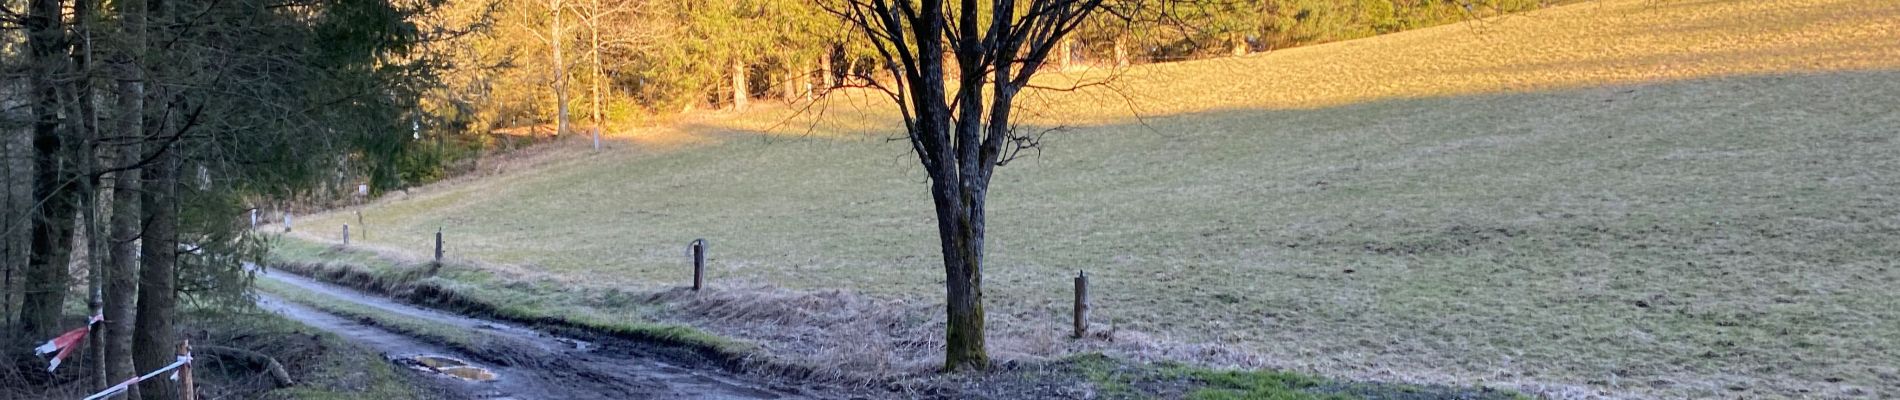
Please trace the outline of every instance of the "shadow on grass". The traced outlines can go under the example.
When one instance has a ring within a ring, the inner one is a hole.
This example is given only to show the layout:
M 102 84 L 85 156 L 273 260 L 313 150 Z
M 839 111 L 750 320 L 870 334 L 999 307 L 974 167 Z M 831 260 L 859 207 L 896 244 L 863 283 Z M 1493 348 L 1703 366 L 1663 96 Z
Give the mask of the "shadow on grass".
M 1842 395 L 1884 387 L 1883 371 L 1855 367 L 1891 358 L 1896 326 L 1866 322 L 1900 320 L 1886 286 L 1895 282 L 1887 255 L 1900 251 L 1900 231 L 1891 230 L 1894 158 L 1900 71 L 1735 76 L 1522 93 L 1386 100 L 1306 110 L 1219 110 L 1090 127 L 1050 137 L 1041 156 L 999 170 L 991 212 L 993 242 L 987 290 L 995 348 L 1029 354 L 1060 353 L 1031 344 L 1063 325 L 1043 311 L 1077 268 L 1099 278 L 1098 314 L 1128 332 L 1149 332 L 1186 343 L 1113 343 L 1102 350 L 1151 359 L 1285 369 L 1362 380 L 1498 383 L 1542 395 L 1611 393 L 1669 397 Z M 754 141 L 754 133 L 697 125 L 729 136 L 725 142 L 652 158 L 630 158 L 484 191 L 454 205 L 455 212 L 421 209 L 384 217 L 388 228 L 417 238 L 446 222 L 453 232 L 467 232 L 456 251 L 473 259 L 531 260 L 540 272 L 587 285 L 663 287 L 685 281 L 677 246 L 697 236 L 721 243 L 720 279 L 763 281 L 792 290 L 838 289 L 929 304 L 940 295 L 929 219 L 914 206 L 923 197 L 904 143 L 823 138 Z M 813 325 L 814 339 L 845 353 L 865 346 L 833 328 Z M 548 314 L 587 307 L 583 299 L 528 293 Z M 520 294 L 506 282 L 463 282 L 487 290 Z M 1327 359 L 1313 349 L 1366 355 L 1363 359 Z M 621 212 L 598 212 L 601 204 L 618 204 Z M 890 344 L 916 340 L 890 334 Z

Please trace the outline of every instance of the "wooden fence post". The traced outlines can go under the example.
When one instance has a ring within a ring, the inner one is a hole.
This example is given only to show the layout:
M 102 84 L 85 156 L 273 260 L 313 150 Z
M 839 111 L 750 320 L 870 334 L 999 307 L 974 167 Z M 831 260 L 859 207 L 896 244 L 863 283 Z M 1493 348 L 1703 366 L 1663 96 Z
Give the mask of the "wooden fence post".
M 703 288 L 703 281 L 706 247 L 705 240 L 702 238 L 693 241 L 690 245 L 694 265 L 693 274 L 693 282 L 692 291 L 698 291 Z
M 258 221 L 258 208 L 254 208 L 250 210 L 250 228 L 255 229 L 257 225 Z
M 1079 270 L 1077 275 L 1074 279 L 1074 295 L 1073 326 L 1074 330 L 1073 337 L 1079 339 L 1087 336 L 1088 295 L 1088 280 L 1085 272 Z
M 179 367 L 178 375 L 182 400 L 196 400 L 196 396 L 195 383 L 193 375 L 192 362 L 189 360 Z M 188 339 L 181 342 L 178 348 L 178 354 L 189 359 L 191 352 Z
M 284 232 L 288 233 L 292 231 L 292 218 L 290 213 L 286 212 L 283 217 L 284 225 Z
M 349 245 L 350 237 L 350 230 L 348 224 L 342 224 L 342 244 L 346 246 Z
M 434 262 L 438 264 L 442 262 L 444 253 L 443 244 L 443 236 L 442 229 L 439 227 L 434 237 L 435 241 L 434 252 Z
M 596 153 L 600 150 L 601 146 L 600 136 L 601 132 L 600 127 L 596 126 L 592 131 L 593 149 Z

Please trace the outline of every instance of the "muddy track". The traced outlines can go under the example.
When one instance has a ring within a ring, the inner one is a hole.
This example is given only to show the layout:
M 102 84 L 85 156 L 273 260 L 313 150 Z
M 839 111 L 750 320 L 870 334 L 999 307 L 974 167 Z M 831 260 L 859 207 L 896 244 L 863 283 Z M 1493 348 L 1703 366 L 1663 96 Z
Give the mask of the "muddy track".
M 822 388 L 733 373 L 701 361 L 697 363 L 664 347 L 609 337 L 564 337 L 518 325 L 460 315 L 403 304 L 382 297 L 274 270 L 257 277 L 289 285 L 332 301 L 351 303 L 402 318 L 466 331 L 483 339 L 480 346 L 460 346 L 433 339 L 410 336 L 377 326 L 373 321 L 355 320 L 260 293 L 259 306 L 382 353 L 388 359 L 424 373 L 443 372 L 438 379 L 451 396 L 473 399 L 623 399 L 658 398 L 721 399 L 822 399 L 847 397 Z M 458 362 L 474 368 L 455 367 Z

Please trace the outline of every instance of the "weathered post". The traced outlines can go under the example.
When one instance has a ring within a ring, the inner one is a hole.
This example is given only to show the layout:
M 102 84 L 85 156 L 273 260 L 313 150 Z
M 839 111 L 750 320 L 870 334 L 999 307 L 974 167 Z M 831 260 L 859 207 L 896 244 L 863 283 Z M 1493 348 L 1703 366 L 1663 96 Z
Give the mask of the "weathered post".
M 697 291 L 703 289 L 703 281 L 706 247 L 705 240 L 702 238 L 693 241 L 690 245 L 690 250 L 692 254 L 694 267 L 693 272 L 693 283 L 692 290 Z
M 283 217 L 284 223 L 284 232 L 288 233 L 292 231 L 292 218 L 290 213 L 286 212 Z
M 1073 318 L 1074 338 L 1081 338 L 1086 337 L 1087 333 L 1088 295 L 1087 289 L 1088 283 L 1086 273 L 1079 270 L 1077 275 L 1074 279 L 1074 303 Z
M 597 125 L 592 131 L 593 146 L 593 150 L 597 152 L 601 149 L 600 134 L 600 129 Z
M 258 221 L 258 209 L 254 208 L 250 210 L 250 228 L 255 229 L 257 225 Z
M 356 210 L 355 213 L 358 221 L 359 233 L 363 238 L 367 238 L 367 231 L 362 231 L 360 227 L 367 226 L 364 223 L 362 214 L 360 210 Z
M 178 373 L 181 395 L 182 400 L 196 400 L 195 380 L 194 381 L 190 347 L 188 339 L 181 342 L 178 348 L 178 355 L 188 360 L 179 367 Z
M 443 236 L 442 229 L 439 227 L 437 232 L 435 233 L 434 262 L 438 264 L 442 262 L 444 253 L 443 246 Z
M 342 244 L 346 246 L 349 245 L 350 237 L 350 232 L 348 224 L 342 224 Z

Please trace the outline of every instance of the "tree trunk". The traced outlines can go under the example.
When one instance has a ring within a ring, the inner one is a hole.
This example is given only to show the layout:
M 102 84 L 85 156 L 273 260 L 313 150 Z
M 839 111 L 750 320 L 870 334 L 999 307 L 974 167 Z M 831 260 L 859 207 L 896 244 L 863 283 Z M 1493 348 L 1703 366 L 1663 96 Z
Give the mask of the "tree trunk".
M 137 241 L 141 224 L 140 201 L 142 168 L 113 173 L 113 201 L 104 300 L 104 345 L 106 378 L 108 382 L 121 382 L 136 374 L 132 360 L 135 296 L 138 286 L 139 263 Z M 115 65 L 116 85 L 116 116 L 114 130 L 119 145 L 115 164 L 125 166 L 143 159 L 144 78 L 140 58 L 145 49 L 146 3 L 142 0 L 118 0 L 121 32 L 126 47 Z M 130 389 L 126 398 L 138 398 L 138 391 L 136 387 Z
M 800 70 L 795 74 L 801 87 L 803 97 L 807 100 L 814 100 L 817 93 L 811 74 L 814 68 L 808 62 L 802 66 Z
M 29 126 L 6 131 L 4 150 L 6 178 L 5 226 L 0 237 L 7 251 L 4 260 L 0 260 L 5 266 L 4 277 L 0 277 L 4 286 L 0 288 L 0 314 L 5 314 L 0 323 L 11 334 L 19 321 L 25 266 L 28 258 L 27 251 L 31 228 L 30 219 L 32 206 L 31 197 L 31 167 L 29 150 L 32 130 Z M 27 120 L 31 118 L 26 112 L 26 99 L 22 96 L 0 99 L 0 116 L 15 120 Z M 21 94 L 25 92 L 25 87 L 11 80 L 5 87 L 8 93 Z
M 1116 36 L 1113 45 L 1113 51 L 1117 68 L 1126 68 L 1131 64 L 1127 50 L 1126 36 Z
M 120 382 L 135 375 L 132 357 L 135 308 L 135 295 L 138 289 L 139 259 L 138 237 L 140 233 L 140 216 L 141 168 L 114 173 L 113 206 L 104 298 L 104 342 L 106 378 L 108 382 Z M 142 113 L 142 85 L 137 81 L 120 83 L 118 107 L 123 116 L 118 123 L 118 131 L 129 135 L 142 133 L 140 121 Z M 120 163 L 134 162 L 143 156 L 142 147 L 134 142 L 121 145 L 118 159 Z M 127 398 L 137 397 L 135 387 Z
M 14 232 L 25 232 L 15 224 L 17 214 L 26 208 L 19 204 L 16 188 L 14 144 L 16 131 L 11 130 L 0 131 L 0 164 L 0 171 L 4 171 L 4 175 L 0 175 L 0 189 L 5 191 L 0 197 L 4 197 L 3 209 L 0 209 L 0 336 L 11 332 L 16 317 L 15 296 L 19 291 L 15 286 L 17 271 L 15 259 L 17 241 Z M 11 104 L 0 100 L 0 110 L 11 108 Z M 11 86 L 0 86 L 0 90 L 11 90 Z M 12 115 L 0 114 L 0 118 L 12 118 Z
M 88 316 L 102 313 L 105 273 L 103 259 L 104 250 L 99 218 L 101 214 L 100 189 L 97 180 L 90 177 L 99 167 L 98 145 L 99 133 L 97 104 L 98 92 L 94 79 L 95 57 L 93 42 L 96 15 L 103 2 L 99 0 L 76 0 L 73 6 L 74 35 L 77 39 L 72 42 L 71 58 L 78 77 L 74 81 L 73 95 L 80 120 L 79 143 L 74 146 L 77 151 L 78 202 L 82 206 L 83 234 L 86 252 L 84 262 L 87 267 L 87 294 Z M 104 335 L 88 335 L 86 351 L 94 362 L 104 362 Z M 95 366 L 88 371 L 93 390 L 102 390 L 108 386 L 105 368 Z
M 818 93 L 827 93 L 831 89 L 836 87 L 835 72 L 833 71 L 832 48 L 828 45 L 819 58 L 819 71 L 821 75 L 820 83 L 823 85 L 818 89 Z
M 732 66 L 733 108 L 735 110 L 742 110 L 748 107 L 749 91 L 746 73 L 746 65 L 743 60 L 736 58 L 733 61 Z
M 854 58 L 846 58 L 845 68 L 840 75 L 842 78 L 838 83 L 845 84 L 852 84 L 852 77 L 857 74 L 859 61 Z M 873 67 L 871 73 L 875 73 L 877 68 Z
M 1052 56 L 1056 58 L 1054 63 L 1058 71 L 1064 71 L 1072 69 L 1074 65 L 1073 39 L 1067 38 L 1063 38 L 1059 43 L 1054 50 Z
M 979 205 L 983 200 L 983 190 L 977 190 L 972 197 L 964 197 L 955 183 L 934 184 L 933 195 L 937 210 L 946 281 L 946 351 L 945 370 L 984 369 L 989 365 L 985 344 L 985 317 L 982 302 L 982 274 L 983 212 L 980 206 L 969 208 L 962 207 L 964 201 Z
M 177 226 L 177 183 L 178 163 L 177 148 L 152 149 L 159 153 L 144 170 L 144 187 L 142 208 L 148 220 L 141 239 L 141 266 L 134 334 L 134 360 L 137 370 L 144 371 L 158 369 L 175 361 L 175 345 L 173 324 L 176 296 L 174 284 L 176 263 L 178 257 Z M 142 382 L 142 398 L 146 400 L 168 400 L 177 398 L 177 392 L 170 380 L 156 379 Z
M 32 222 L 30 250 L 22 297 L 22 331 L 30 337 L 49 337 L 56 333 L 69 279 L 67 269 L 76 205 L 74 195 L 78 192 L 70 185 L 64 184 L 73 160 L 69 144 L 59 131 L 61 127 L 57 77 L 67 71 L 66 65 L 61 3 L 57 0 L 31 0 L 26 22 L 31 69 L 34 156 L 36 164 L 33 199 L 39 203 Z
M 792 103 L 796 101 L 799 95 L 798 90 L 798 75 L 797 71 L 788 71 L 786 74 L 782 83 L 782 98 L 788 103 Z
M 589 18 L 590 27 L 592 68 L 593 78 L 591 82 L 592 108 L 591 122 L 596 131 L 600 128 L 603 120 L 602 109 L 602 84 L 605 79 L 600 53 L 602 47 L 599 32 L 601 23 L 599 19 L 599 0 L 593 0 L 591 14 Z
M 550 34 L 549 39 L 552 52 L 551 64 L 554 80 L 553 85 L 557 103 L 557 128 L 553 136 L 559 137 L 569 131 L 569 112 L 563 49 L 562 2 L 558 0 L 551 0 L 549 4 L 551 16 Z

